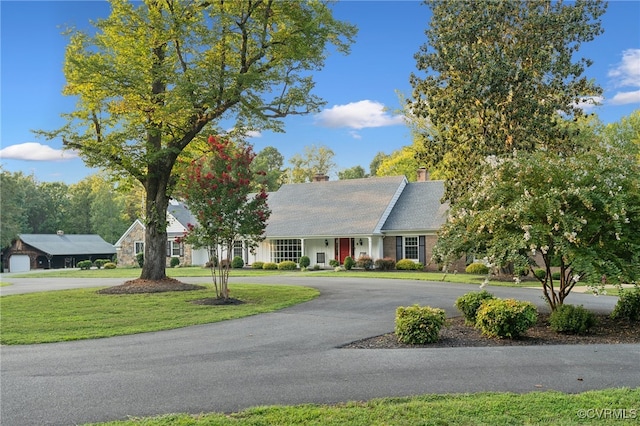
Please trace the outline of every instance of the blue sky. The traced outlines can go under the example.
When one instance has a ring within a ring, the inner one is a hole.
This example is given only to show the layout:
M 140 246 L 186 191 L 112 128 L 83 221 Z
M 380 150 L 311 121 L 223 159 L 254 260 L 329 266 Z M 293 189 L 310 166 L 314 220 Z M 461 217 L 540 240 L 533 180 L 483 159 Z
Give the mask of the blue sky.
M 398 93 L 410 95 L 409 75 L 416 70 L 414 55 L 426 40 L 424 33 L 430 17 L 429 9 L 417 1 L 343 1 L 334 6 L 335 17 L 356 25 L 360 32 L 349 56 L 336 54 L 329 57 L 323 70 L 316 74 L 316 93 L 328 102 L 321 114 L 286 118 L 285 134 L 264 132 L 250 139 L 257 151 L 267 146 L 275 146 L 287 160 L 308 145 L 326 145 L 335 152 L 336 172 L 359 164 L 367 170 L 374 155 L 380 151 L 387 153 L 411 143 L 410 133 L 398 113 L 400 106 Z M 70 185 L 97 171 L 86 168 L 81 160 L 68 151 L 61 151 L 62 141 L 38 138 L 30 131 L 34 129 L 53 130 L 64 123 L 59 114 L 73 110 L 75 100 L 61 95 L 64 82 L 62 68 L 67 40 L 61 33 L 66 26 L 89 29 L 89 20 L 108 16 L 109 4 L 103 1 L 0 1 L 1 34 L 0 81 L 1 99 L 0 160 L 3 170 L 35 175 L 39 181 L 62 181 Z M 593 109 L 605 123 L 617 121 L 640 107 L 640 1 L 612 1 L 603 19 L 605 33 L 592 42 L 584 45 L 579 53 L 595 61 L 585 75 L 596 80 L 604 89 L 602 106 Z

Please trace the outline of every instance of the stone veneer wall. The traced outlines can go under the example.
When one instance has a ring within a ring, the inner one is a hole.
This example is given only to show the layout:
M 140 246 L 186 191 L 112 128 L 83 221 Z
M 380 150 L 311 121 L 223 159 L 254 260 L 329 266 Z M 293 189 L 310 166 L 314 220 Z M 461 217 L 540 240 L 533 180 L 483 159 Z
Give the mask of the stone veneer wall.
M 134 252 L 135 248 L 135 242 L 144 241 L 144 228 L 139 224 L 138 223 L 124 239 L 121 245 L 117 250 L 117 258 L 119 266 L 139 266 Z

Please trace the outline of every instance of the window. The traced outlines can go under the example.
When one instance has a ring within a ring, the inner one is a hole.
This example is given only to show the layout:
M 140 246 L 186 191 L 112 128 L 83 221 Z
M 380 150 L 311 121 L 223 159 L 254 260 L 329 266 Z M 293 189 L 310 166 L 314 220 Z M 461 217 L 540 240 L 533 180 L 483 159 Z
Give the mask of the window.
M 184 255 L 183 247 L 182 243 L 179 243 L 175 241 L 168 241 L 167 244 L 167 257 L 180 257 Z
M 404 259 L 418 260 L 419 256 L 418 251 L 418 236 L 414 237 L 404 237 Z
M 144 253 L 144 242 L 140 241 L 136 241 L 134 244 L 134 254 L 143 253 Z
M 278 240 L 272 240 L 270 247 L 270 255 L 272 262 L 279 263 L 286 260 L 297 262 L 301 256 L 301 239 L 280 239 Z
M 233 247 L 233 257 L 239 257 L 243 258 L 243 242 L 241 241 L 235 241 Z

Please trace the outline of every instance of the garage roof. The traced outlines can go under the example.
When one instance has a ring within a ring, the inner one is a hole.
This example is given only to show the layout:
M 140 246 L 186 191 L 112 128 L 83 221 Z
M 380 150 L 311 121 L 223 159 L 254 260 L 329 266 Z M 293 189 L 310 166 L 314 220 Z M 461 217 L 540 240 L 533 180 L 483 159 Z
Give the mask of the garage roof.
M 103 254 L 116 254 L 115 247 L 107 242 L 98 235 L 93 234 L 89 235 L 85 234 L 21 234 L 17 237 L 23 242 L 45 253 L 52 255 Z

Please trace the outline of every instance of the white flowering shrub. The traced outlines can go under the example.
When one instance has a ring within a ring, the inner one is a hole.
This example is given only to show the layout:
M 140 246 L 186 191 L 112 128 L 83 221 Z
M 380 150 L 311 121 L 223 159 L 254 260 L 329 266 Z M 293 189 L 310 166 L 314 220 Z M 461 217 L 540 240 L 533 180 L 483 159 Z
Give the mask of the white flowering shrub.
M 577 282 L 599 283 L 604 275 L 607 283 L 634 282 L 640 277 L 640 167 L 638 160 L 638 145 L 627 139 L 610 137 L 588 143 L 581 149 L 565 155 L 541 150 L 531 153 L 515 153 L 507 158 L 493 158 L 486 165 L 476 185 L 451 208 L 447 222 L 441 230 L 434 252 L 435 261 L 444 263 L 468 253 L 484 254 L 496 266 L 513 265 L 513 270 L 534 270 L 533 259 L 537 253 L 543 259 L 545 271 L 550 269 L 552 262 L 558 263 L 560 271 L 558 279 L 549 274 L 534 274 L 543 285 L 543 294 L 552 310 L 561 305 Z

